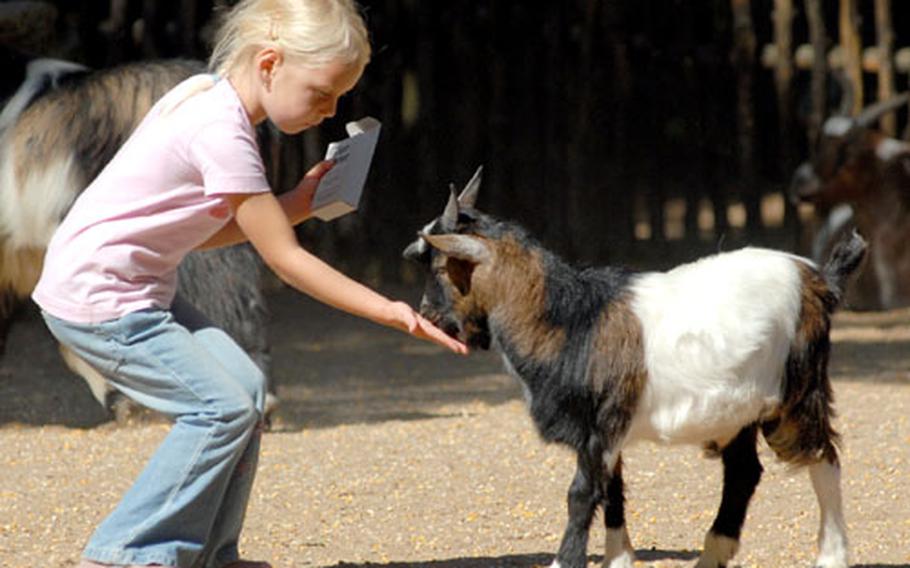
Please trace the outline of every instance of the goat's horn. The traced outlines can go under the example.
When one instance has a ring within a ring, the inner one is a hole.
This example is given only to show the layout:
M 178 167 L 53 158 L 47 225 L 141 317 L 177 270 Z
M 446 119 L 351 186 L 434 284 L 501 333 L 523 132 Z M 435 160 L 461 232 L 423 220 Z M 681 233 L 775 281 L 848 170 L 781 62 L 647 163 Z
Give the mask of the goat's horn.
M 910 92 L 905 92 L 888 100 L 879 102 L 866 108 L 856 119 L 858 125 L 864 127 L 870 127 L 882 116 L 887 113 L 898 109 L 910 101 Z
M 445 232 L 449 232 L 454 231 L 457 221 L 459 208 L 458 199 L 454 187 L 451 187 L 450 196 L 448 202 L 440 219 L 440 228 Z
M 483 166 L 479 166 L 458 197 L 458 202 L 460 206 L 467 208 L 474 208 L 475 206 L 481 182 Z

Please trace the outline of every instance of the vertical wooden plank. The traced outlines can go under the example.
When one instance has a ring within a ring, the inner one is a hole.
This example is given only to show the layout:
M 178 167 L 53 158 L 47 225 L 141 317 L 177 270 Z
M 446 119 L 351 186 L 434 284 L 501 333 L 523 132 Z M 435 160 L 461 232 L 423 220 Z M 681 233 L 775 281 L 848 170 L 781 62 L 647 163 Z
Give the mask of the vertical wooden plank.
M 610 77 L 611 90 L 609 94 L 609 107 L 612 111 L 610 132 L 608 134 L 616 162 L 616 178 L 619 182 L 608 186 L 606 190 L 613 205 L 615 223 L 608 224 L 607 232 L 613 239 L 597 239 L 601 246 L 597 257 L 608 259 L 611 253 L 623 257 L 628 256 L 635 239 L 634 193 L 627 188 L 635 187 L 636 179 L 631 166 L 631 146 L 629 142 L 632 126 L 633 71 L 630 59 L 628 29 L 621 6 L 614 2 L 605 2 L 603 11 L 605 38 L 612 56 L 612 70 Z M 618 241 L 621 250 L 610 250 L 609 245 Z
M 807 131 L 810 154 L 814 155 L 816 141 L 827 112 L 826 98 L 827 60 L 826 56 L 827 46 L 826 31 L 821 4 L 821 0 L 806 0 L 806 13 L 809 30 L 810 41 L 813 48 L 813 59 L 811 73 L 811 108 Z
M 571 78 L 570 68 L 564 63 L 571 59 L 571 42 L 568 31 L 569 15 L 576 3 L 553 2 L 545 4 L 546 8 L 535 13 L 532 19 L 541 31 L 545 54 L 542 62 L 543 128 L 539 144 L 543 151 L 543 187 L 566 187 L 567 173 L 567 120 L 572 121 L 575 93 L 570 92 L 566 85 Z M 560 245 L 557 251 L 565 255 L 571 254 L 570 212 L 571 197 L 565 195 L 563 199 L 554 200 L 545 208 L 527 208 L 524 217 L 532 228 L 542 232 L 543 238 Z M 568 188 L 568 191 L 577 191 L 577 188 Z
M 894 33 L 892 25 L 891 12 L 891 0 L 875 0 L 875 17 L 879 58 L 878 67 L 878 99 L 882 101 L 891 99 L 894 94 L 894 81 L 893 58 Z M 880 120 L 880 128 L 890 136 L 894 136 L 897 130 L 895 113 L 888 112 Z
M 159 58 L 164 56 L 161 49 L 163 43 L 165 43 L 164 33 L 165 23 L 161 12 L 161 8 L 156 0 L 144 0 L 142 4 L 143 33 L 142 34 L 141 50 L 143 57 L 151 59 Z
M 776 47 L 777 55 L 774 70 L 775 87 L 777 96 L 779 124 L 783 132 L 790 122 L 790 89 L 794 71 L 792 52 L 792 35 L 793 7 L 792 0 L 775 0 L 773 14 L 774 42 Z
M 775 0 L 773 18 L 774 38 L 778 56 L 775 67 L 774 73 L 778 118 L 779 163 L 785 175 L 794 170 L 796 153 L 793 134 L 792 97 L 791 87 L 794 73 L 792 29 L 794 13 L 792 0 Z M 756 222 L 760 223 L 760 204 L 746 200 L 747 227 L 753 226 Z M 792 227 L 796 220 L 795 211 L 788 201 L 785 211 L 785 225 Z
M 187 57 L 199 57 L 197 40 L 198 26 L 197 0 L 183 0 L 177 15 L 179 31 L 180 55 Z
M 861 43 L 858 26 L 857 0 L 841 0 L 839 8 L 839 24 L 840 42 L 843 52 L 844 75 L 852 87 L 852 107 L 850 111 L 853 116 L 861 112 L 864 102 L 862 78 Z
M 438 52 L 436 42 L 441 32 L 436 27 L 438 20 L 433 6 L 426 2 L 414 3 L 416 23 L 415 68 L 420 109 L 417 127 L 416 149 L 421 159 L 417 161 L 417 187 L 434 187 L 441 181 L 438 168 L 439 156 L 437 150 L 437 141 L 442 134 L 437 130 L 440 107 L 437 100 L 435 70 L 437 64 L 446 68 L 450 62 L 442 60 L 442 54 Z
M 590 158 L 597 151 L 599 136 L 592 136 L 592 112 L 596 107 L 594 84 L 599 78 L 595 55 L 595 43 L 604 31 L 600 29 L 600 0 L 583 0 L 579 5 L 582 21 L 581 34 L 578 38 L 578 66 L 569 83 L 575 98 L 573 124 L 566 136 L 567 149 L 566 184 L 569 189 L 568 218 L 576 221 L 569 223 L 568 233 L 571 249 L 577 258 L 591 259 L 596 255 L 597 242 L 589 236 L 602 230 L 602 218 L 591 205 L 597 202 L 600 192 L 590 190 L 595 177 L 588 174 L 593 164 Z
M 756 169 L 754 161 L 755 119 L 752 104 L 753 98 L 756 39 L 752 21 L 750 0 L 731 0 L 733 24 L 733 42 L 731 58 L 736 76 L 737 126 L 737 143 L 738 163 L 742 178 L 746 187 L 746 192 L 750 192 L 754 183 Z M 726 204 L 715 204 L 716 219 L 715 228 L 718 232 L 726 230 Z M 758 213 L 757 201 L 754 197 L 749 200 L 752 204 L 752 223 Z M 720 232 L 717 237 L 724 236 Z

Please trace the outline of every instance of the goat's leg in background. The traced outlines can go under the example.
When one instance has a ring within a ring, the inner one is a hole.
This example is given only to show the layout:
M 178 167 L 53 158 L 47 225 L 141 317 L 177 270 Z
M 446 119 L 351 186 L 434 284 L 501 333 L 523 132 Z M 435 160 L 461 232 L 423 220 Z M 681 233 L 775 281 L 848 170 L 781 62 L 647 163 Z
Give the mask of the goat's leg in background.
M 69 348 L 62 344 L 58 344 L 58 348 L 62 358 L 67 366 L 71 371 L 84 379 L 96 401 L 104 408 L 111 408 L 116 414 L 116 410 L 110 404 L 109 397 L 115 390 L 103 375 Z M 118 419 L 122 418 L 118 415 Z
M 602 497 L 603 477 L 603 464 L 599 444 L 589 444 L 596 447 L 578 451 L 576 472 L 568 492 L 567 502 L 568 508 L 568 520 L 556 559 L 550 568 L 584 568 L 587 564 L 587 548 L 589 532 L 596 508 Z
M 757 426 L 753 424 L 741 430 L 737 436 L 723 449 L 721 454 L 724 468 L 722 498 L 720 507 L 713 523 L 705 538 L 703 552 L 695 568 L 717 568 L 725 566 L 734 556 L 738 550 L 741 531 L 746 515 L 749 502 L 760 480 L 763 470 L 756 451 Z
M 624 485 L 622 475 L 622 460 L 619 456 L 611 474 L 605 475 L 603 496 L 604 518 L 606 531 L 603 568 L 632 568 L 634 563 L 635 555 L 625 522 L 624 509 Z

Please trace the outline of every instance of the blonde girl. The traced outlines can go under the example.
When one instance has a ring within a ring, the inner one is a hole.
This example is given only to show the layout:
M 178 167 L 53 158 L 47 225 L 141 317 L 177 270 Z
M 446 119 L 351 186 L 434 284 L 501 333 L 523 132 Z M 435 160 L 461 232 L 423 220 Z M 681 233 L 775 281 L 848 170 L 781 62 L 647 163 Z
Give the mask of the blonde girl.
M 131 398 L 174 419 L 173 428 L 119 504 L 96 529 L 84 551 L 81 567 L 138 566 L 264 568 L 268 563 L 240 560 L 238 542 L 257 462 L 265 386 L 263 374 L 235 342 L 175 295 L 177 264 L 191 250 L 250 241 L 268 265 L 286 284 L 335 307 L 463 353 L 467 350 L 401 302 L 392 301 L 341 274 L 299 246 L 292 226 L 308 217 L 314 189 L 331 164 L 324 161 L 310 170 L 295 189 L 277 198 L 269 189 L 255 136 L 254 126 L 267 119 L 284 133 L 297 133 L 335 115 L 337 100 L 356 85 L 370 56 L 366 28 L 352 0 L 242 0 L 223 20 L 209 66 L 214 74 L 190 78 L 159 101 L 109 164 L 76 201 L 49 245 L 42 275 L 33 295 L 52 333 Z

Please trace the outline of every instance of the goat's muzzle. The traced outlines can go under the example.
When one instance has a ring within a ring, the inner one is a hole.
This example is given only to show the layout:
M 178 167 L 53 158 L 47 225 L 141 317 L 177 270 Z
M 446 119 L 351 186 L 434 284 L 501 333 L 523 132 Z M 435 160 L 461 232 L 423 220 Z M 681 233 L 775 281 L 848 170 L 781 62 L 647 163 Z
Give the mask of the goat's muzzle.
M 443 331 L 449 336 L 460 341 L 464 339 L 461 336 L 461 327 L 457 321 L 451 316 L 443 314 L 438 311 L 433 309 L 422 301 L 419 311 L 421 315 Z

